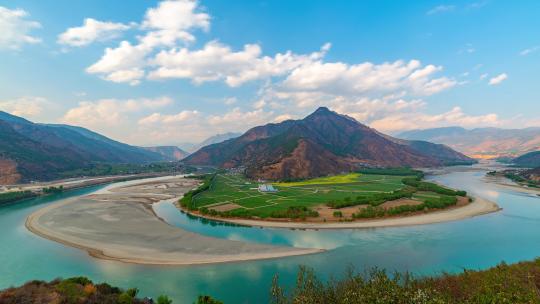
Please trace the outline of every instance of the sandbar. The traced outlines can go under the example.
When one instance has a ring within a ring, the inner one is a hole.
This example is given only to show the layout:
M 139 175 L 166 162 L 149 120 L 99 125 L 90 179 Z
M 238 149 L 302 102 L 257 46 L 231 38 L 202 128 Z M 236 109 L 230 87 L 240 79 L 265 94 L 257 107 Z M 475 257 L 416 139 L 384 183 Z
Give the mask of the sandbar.
M 257 260 L 317 253 L 324 250 L 309 248 L 301 248 L 256 244 L 210 237 L 191 232 L 168 224 L 156 216 L 151 207 L 152 203 L 168 200 L 175 201 L 185 192 L 197 186 L 198 181 L 180 176 L 137 180 L 111 185 L 103 190 L 87 195 L 65 200 L 40 209 L 30 215 L 26 221 L 26 227 L 35 234 L 60 243 L 85 250 L 94 257 L 130 263 L 160 265 L 187 265 Z

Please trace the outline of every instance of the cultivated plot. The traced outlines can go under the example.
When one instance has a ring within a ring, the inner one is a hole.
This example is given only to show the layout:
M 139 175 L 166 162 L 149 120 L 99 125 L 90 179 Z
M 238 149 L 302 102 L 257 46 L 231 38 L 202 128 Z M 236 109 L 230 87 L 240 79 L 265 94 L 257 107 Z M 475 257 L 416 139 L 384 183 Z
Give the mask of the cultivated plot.
M 292 206 L 299 206 L 312 207 L 325 204 L 331 201 L 353 199 L 370 196 L 377 193 L 388 193 L 406 187 L 401 181 L 404 176 L 351 173 L 337 176 L 318 178 L 304 181 L 272 184 L 278 191 L 272 193 L 259 191 L 259 182 L 249 180 L 238 174 L 217 174 L 209 189 L 194 197 L 194 204 L 197 208 L 204 207 L 225 210 L 243 209 L 255 211 L 263 217 L 277 210 L 284 210 Z

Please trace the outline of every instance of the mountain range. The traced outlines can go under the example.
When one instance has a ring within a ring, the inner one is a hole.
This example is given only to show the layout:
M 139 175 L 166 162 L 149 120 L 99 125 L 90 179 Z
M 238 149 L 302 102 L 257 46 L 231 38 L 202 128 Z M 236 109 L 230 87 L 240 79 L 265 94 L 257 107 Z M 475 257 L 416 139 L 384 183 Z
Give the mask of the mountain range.
M 226 132 L 228 133 L 218 134 L 214 135 L 198 143 L 182 143 L 178 145 L 181 149 L 191 153 L 195 152 L 203 147 L 213 144 L 222 142 L 226 140 L 240 136 L 243 133 L 231 132 Z
M 372 167 L 429 167 L 452 164 L 469 164 L 475 162 L 472 159 L 443 145 L 420 141 L 414 141 L 399 139 L 383 134 L 362 124 L 350 117 L 336 113 L 322 106 L 303 120 L 289 120 L 279 123 L 255 127 L 238 137 L 204 147 L 184 159 L 187 164 L 196 165 L 216 166 L 226 168 L 245 167 L 248 177 L 280 180 L 306 178 L 351 171 L 363 166 Z
M 512 163 L 516 165 L 521 167 L 538 168 L 540 169 L 540 151 L 533 151 L 535 152 L 530 152 L 516 158 L 512 160 Z
M 166 159 L 172 161 L 178 161 L 184 159 L 189 153 L 180 148 L 176 146 L 156 146 L 152 147 L 142 147 L 146 150 L 157 153 L 164 157 Z
M 137 164 L 167 160 L 163 155 L 142 148 L 129 145 L 115 141 L 92 131 L 79 127 L 57 124 L 44 124 L 34 123 L 25 119 L 0 111 L 0 183 L 5 184 L 31 180 L 47 180 L 55 178 L 62 172 L 85 167 L 93 163 L 133 163 Z
M 489 128 L 466 129 L 461 127 L 445 127 L 443 128 L 438 128 L 408 131 L 398 134 L 397 137 L 409 140 L 423 140 L 446 145 L 471 157 L 478 158 L 484 158 L 515 157 L 531 151 L 540 150 L 540 128 L 511 129 Z

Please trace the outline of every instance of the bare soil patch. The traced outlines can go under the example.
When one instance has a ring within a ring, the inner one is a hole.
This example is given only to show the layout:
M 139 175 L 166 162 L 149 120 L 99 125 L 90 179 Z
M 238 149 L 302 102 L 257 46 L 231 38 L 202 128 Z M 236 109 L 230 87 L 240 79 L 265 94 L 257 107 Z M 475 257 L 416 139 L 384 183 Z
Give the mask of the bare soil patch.
M 228 203 L 220 205 L 211 207 L 210 210 L 214 210 L 220 212 L 224 212 L 240 208 L 243 208 L 239 205 L 234 203 Z
M 407 205 L 411 205 L 413 206 L 420 205 L 424 202 L 418 200 L 408 199 L 398 199 L 400 200 L 388 201 L 379 206 L 387 210 L 392 208 Z

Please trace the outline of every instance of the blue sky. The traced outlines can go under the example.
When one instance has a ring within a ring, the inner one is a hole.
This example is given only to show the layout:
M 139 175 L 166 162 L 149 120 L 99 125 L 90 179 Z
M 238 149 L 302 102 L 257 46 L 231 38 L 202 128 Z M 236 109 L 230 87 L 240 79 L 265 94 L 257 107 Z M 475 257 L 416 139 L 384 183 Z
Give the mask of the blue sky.
M 0 1 L 0 109 L 40 122 L 58 122 L 84 126 L 125 142 L 143 145 L 197 142 L 208 136 L 229 131 L 243 131 L 255 125 L 302 117 L 322 105 L 353 117 L 384 132 L 395 133 L 408 129 L 455 125 L 469 127 L 495 126 L 510 128 L 540 125 L 540 92 L 537 88 L 540 63 L 540 1 L 407 1 L 256 1 L 128 1 L 49 1 Z

